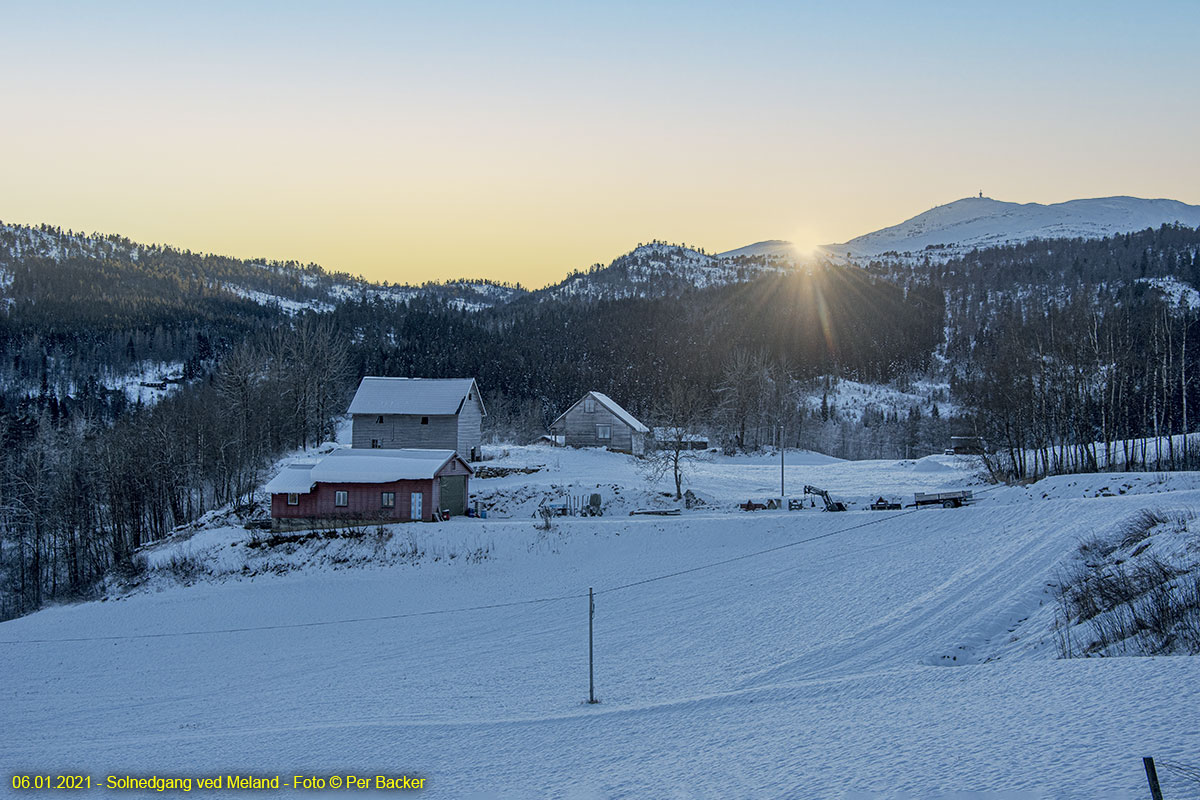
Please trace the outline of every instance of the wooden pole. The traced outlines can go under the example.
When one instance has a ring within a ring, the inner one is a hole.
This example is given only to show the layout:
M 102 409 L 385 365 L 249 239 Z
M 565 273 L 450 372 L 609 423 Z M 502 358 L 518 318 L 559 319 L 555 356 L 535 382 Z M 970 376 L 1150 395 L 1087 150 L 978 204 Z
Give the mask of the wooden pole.
M 588 704 L 594 704 L 598 702 L 595 697 L 594 688 L 594 655 L 593 638 L 594 596 L 593 589 L 589 586 L 589 697 Z
M 1161 790 L 1153 757 L 1144 757 L 1143 760 L 1149 786 L 1151 792 L 1152 800 L 1163 800 L 1163 796 Z
M 784 446 L 783 439 L 784 429 L 781 424 L 780 429 L 779 445 L 780 447 L 780 482 L 781 490 L 780 494 L 781 500 L 781 507 L 783 507 L 785 503 L 784 462 Z

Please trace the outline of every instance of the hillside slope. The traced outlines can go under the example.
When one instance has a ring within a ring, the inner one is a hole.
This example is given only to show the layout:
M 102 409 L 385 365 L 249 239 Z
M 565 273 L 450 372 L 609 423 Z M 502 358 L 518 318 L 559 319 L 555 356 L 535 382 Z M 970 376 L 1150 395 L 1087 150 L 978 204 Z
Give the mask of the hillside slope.
M 790 260 L 758 255 L 725 254 L 714 256 L 686 246 L 654 242 L 640 245 L 631 252 L 619 257 L 606 266 L 596 265 L 588 271 L 573 273 L 560 283 L 536 292 L 535 297 L 542 300 L 590 300 L 672 296 L 691 289 L 744 283 L 767 273 L 777 273 L 790 267 Z
M 1178 222 L 1190 227 L 1200 226 L 1200 206 L 1192 206 L 1174 200 L 1121 197 L 1083 199 L 1048 205 L 1036 203 L 1020 204 L 970 196 L 932 209 L 896 225 L 857 237 L 843 244 L 826 246 L 825 250 L 831 254 L 857 258 L 869 258 L 888 253 L 912 256 L 932 250 L 935 257 L 945 258 L 975 249 L 1026 241 L 1031 239 L 1074 238 L 1094 239 Z
M 0 745 L 14 773 L 64 762 L 93 774 L 311 774 L 422 774 L 428 797 L 696 797 L 1079 798 L 1142 796 L 1141 754 L 1185 762 L 1200 749 L 1200 735 L 1179 710 L 1200 701 L 1200 666 L 1194 657 L 1054 660 L 1050 586 L 1083 537 L 1143 507 L 1200 503 L 1195 476 L 1132 476 L 1138 486 L 1122 497 L 1094 497 L 1100 486 L 1074 479 L 989 492 L 975 508 L 884 514 L 693 512 L 677 519 L 618 517 L 560 522 L 552 532 L 535 531 L 529 518 L 399 527 L 393 536 L 427 542 L 490 544 L 493 556 L 477 564 L 446 559 L 364 569 L 308 572 L 160 590 L 120 600 L 52 609 L 0 625 L 6 718 Z M 887 491 L 914 475 L 911 463 L 797 464 L 793 480 Z M 699 483 L 731 493 L 771 463 L 713 461 Z M 595 587 L 596 706 L 587 705 L 587 587 Z M 632 474 L 632 459 L 605 453 L 605 475 Z M 968 481 L 970 473 L 948 460 L 941 480 Z M 640 581 L 722 561 L 727 563 L 660 580 Z M 557 452 L 545 449 L 543 464 L 553 472 Z

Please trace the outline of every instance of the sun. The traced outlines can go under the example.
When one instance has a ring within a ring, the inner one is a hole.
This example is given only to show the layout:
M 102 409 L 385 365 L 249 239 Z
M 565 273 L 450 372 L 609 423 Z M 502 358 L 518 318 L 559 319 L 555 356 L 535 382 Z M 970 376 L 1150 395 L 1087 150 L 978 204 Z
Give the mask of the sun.
M 790 243 L 794 256 L 798 261 L 805 262 L 815 260 L 822 250 L 822 240 L 814 230 L 802 229 L 793 235 Z

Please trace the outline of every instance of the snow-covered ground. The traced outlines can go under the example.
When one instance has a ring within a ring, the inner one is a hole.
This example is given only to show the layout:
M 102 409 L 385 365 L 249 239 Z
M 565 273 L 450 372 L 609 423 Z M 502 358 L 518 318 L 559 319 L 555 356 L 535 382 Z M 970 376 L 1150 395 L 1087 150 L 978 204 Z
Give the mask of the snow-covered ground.
M 1063 476 L 1022 488 L 981 486 L 972 460 L 937 456 L 915 461 L 846 462 L 806 453 L 785 453 L 787 494 L 809 482 L 857 505 L 849 513 L 736 511 L 738 501 L 778 494 L 777 457 L 711 457 L 695 464 L 687 486 L 708 505 L 671 517 L 627 516 L 631 508 L 676 505 L 647 482 L 636 460 L 619 454 L 537 447 L 491 450 L 490 470 L 534 469 L 475 481 L 472 489 L 498 512 L 489 518 L 394 527 L 356 546 L 401 549 L 408 539 L 453 550 L 473 543 L 486 551 L 481 558 L 390 558 L 352 568 L 306 544 L 274 557 L 299 559 L 291 571 L 194 576 L 190 586 L 160 578 L 105 601 L 53 608 L 0 625 L 0 759 L 8 773 L 134 775 L 423 775 L 428 797 L 1148 798 L 1140 757 L 1196 764 L 1200 735 L 1192 711 L 1200 698 L 1200 663 L 1193 657 L 1056 659 L 1053 584 L 1084 542 L 1144 510 L 1200 507 L 1200 474 Z M 159 564 L 185 552 L 204 562 L 239 558 L 256 533 L 211 526 L 150 551 Z M 883 513 L 858 509 L 875 495 L 911 499 L 911 492 L 968 487 L 980 498 L 973 507 Z M 552 496 L 597 491 L 607 500 L 603 518 L 557 520 L 550 531 L 535 530 L 530 509 Z M 588 705 L 588 587 L 595 588 L 596 705 Z M 1167 797 L 1197 796 L 1196 788 L 1165 774 Z
M 160 399 L 179 389 L 179 384 L 173 381 L 180 379 L 183 373 L 183 363 L 178 361 L 168 362 L 153 362 L 147 361 L 139 364 L 136 370 L 124 375 L 105 375 L 102 382 L 107 389 L 122 390 L 131 403 L 138 402 L 148 406 L 156 404 Z
M 1147 283 L 1157 289 L 1175 306 L 1182 306 L 1190 310 L 1200 309 L 1200 293 L 1193 287 L 1173 277 L 1160 277 L 1156 278 L 1139 278 L 1139 282 Z
M 293 316 L 299 313 L 310 310 L 322 313 L 331 311 L 334 306 L 330 303 L 314 300 L 303 302 L 231 284 L 226 284 L 225 289 L 238 296 L 251 301 L 260 305 L 278 307 L 284 312 Z

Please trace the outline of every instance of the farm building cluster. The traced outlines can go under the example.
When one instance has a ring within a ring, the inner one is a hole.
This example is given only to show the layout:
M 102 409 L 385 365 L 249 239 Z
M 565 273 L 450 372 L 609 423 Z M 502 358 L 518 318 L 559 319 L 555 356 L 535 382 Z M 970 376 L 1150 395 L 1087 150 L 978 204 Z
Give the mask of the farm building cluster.
M 270 497 L 272 527 L 276 530 L 301 529 L 333 525 L 378 524 L 407 521 L 428 521 L 470 513 L 470 480 L 475 472 L 469 463 L 480 460 L 481 424 L 487 413 L 474 378 L 435 379 L 367 376 L 363 378 L 349 407 L 352 424 L 351 447 L 336 449 L 324 456 L 296 459 L 285 465 L 264 489 Z M 554 443 L 574 447 L 602 447 L 636 455 L 644 454 L 650 429 L 605 394 L 590 391 L 551 424 Z

